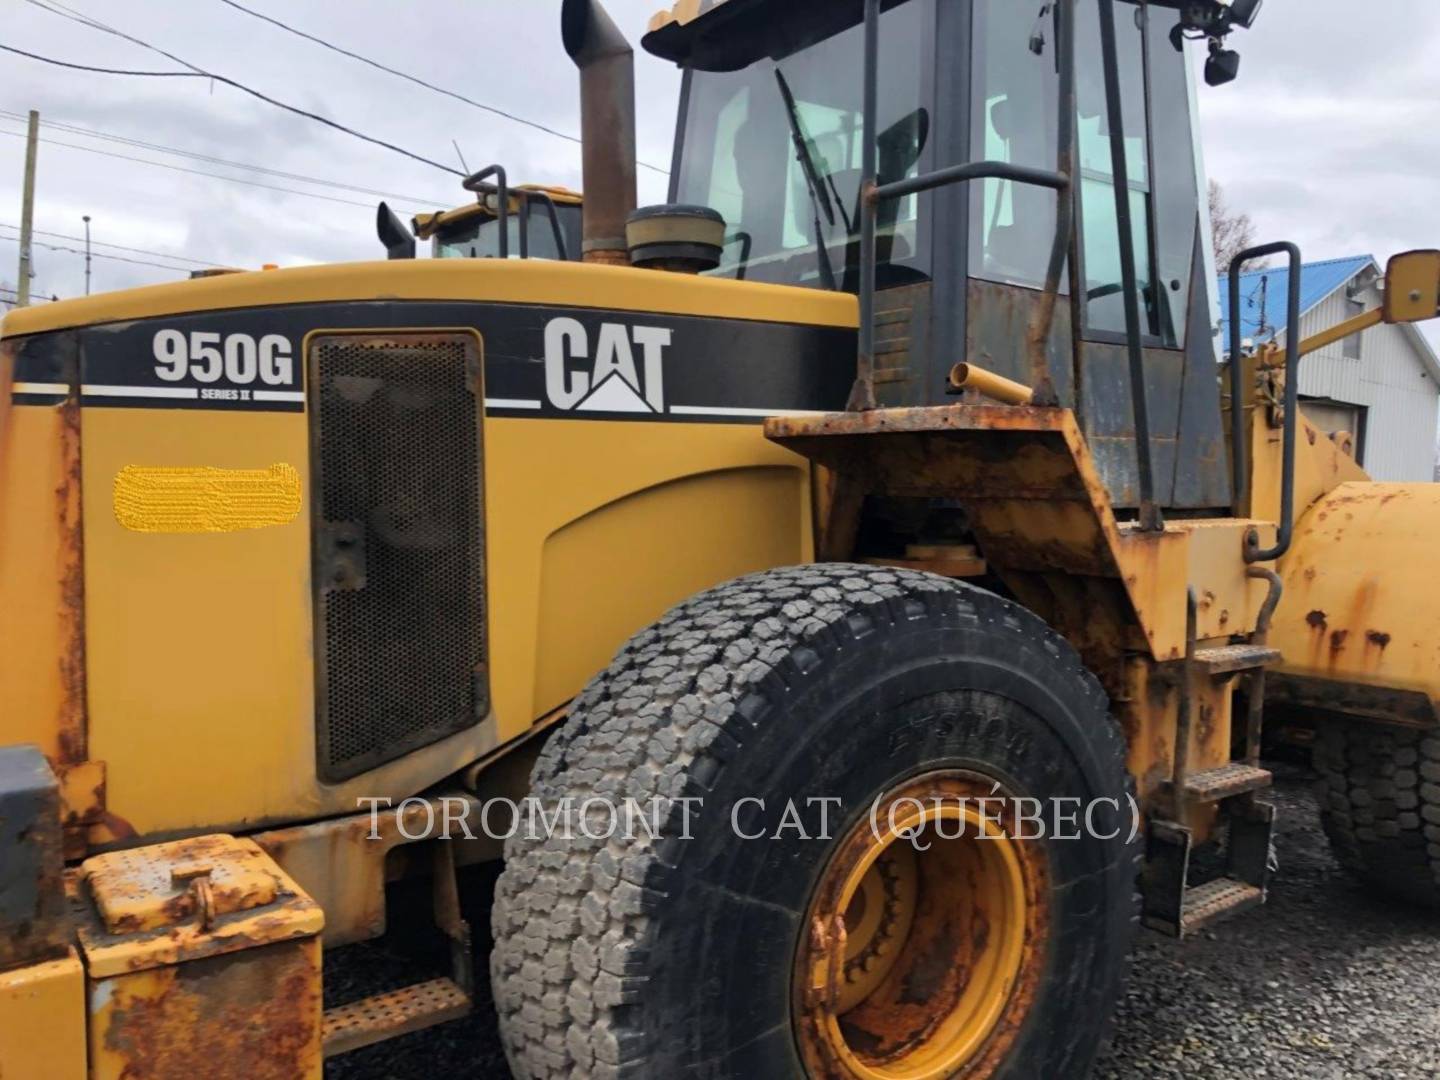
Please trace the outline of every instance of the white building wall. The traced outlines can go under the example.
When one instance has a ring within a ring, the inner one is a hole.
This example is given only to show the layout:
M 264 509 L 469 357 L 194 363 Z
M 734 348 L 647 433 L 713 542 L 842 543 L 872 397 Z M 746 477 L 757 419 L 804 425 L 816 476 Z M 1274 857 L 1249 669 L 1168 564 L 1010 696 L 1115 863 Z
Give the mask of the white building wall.
M 1300 394 L 1367 407 L 1366 442 L 1363 456 L 1364 468 L 1374 479 L 1389 481 L 1427 481 L 1434 480 L 1437 416 L 1440 405 L 1440 386 L 1431 378 L 1404 326 L 1381 325 L 1364 332 L 1359 361 L 1344 358 L 1342 341 L 1301 359 Z M 1353 313 L 1346 301 L 1346 289 L 1341 287 L 1301 318 L 1302 337 L 1307 337 L 1347 319 Z M 1362 291 L 1367 310 L 1382 305 L 1381 292 L 1374 287 Z

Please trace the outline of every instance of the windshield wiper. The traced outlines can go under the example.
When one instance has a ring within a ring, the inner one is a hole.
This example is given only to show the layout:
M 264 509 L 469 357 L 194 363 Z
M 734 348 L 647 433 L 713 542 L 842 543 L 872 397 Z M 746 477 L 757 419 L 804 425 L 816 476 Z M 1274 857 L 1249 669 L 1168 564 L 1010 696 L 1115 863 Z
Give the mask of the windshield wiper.
M 814 225 L 818 266 L 822 283 L 827 289 L 835 290 L 837 285 L 821 226 L 821 213 L 832 228 L 835 224 L 835 212 L 821 179 L 808 143 L 801 127 L 795 98 L 783 73 L 777 65 L 775 74 L 784 105 L 797 157 L 802 169 L 814 211 Z

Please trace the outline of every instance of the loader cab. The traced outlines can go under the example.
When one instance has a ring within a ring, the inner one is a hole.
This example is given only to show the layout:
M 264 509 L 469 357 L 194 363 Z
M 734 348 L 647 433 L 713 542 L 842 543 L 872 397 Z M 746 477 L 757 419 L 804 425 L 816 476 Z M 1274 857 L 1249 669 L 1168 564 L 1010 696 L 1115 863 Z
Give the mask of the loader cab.
M 643 44 L 685 68 L 671 190 L 671 201 L 711 206 L 727 219 L 726 249 L 716 276 L 818 288 L 859 289 L 864 38 L 860 2 L 720 0 L 692 15 L 657 16 Z M 1229 501 L 1200 210 L 1193 83 L 1182 43 L 1185 14 L 1171 3 L 1117 0 L 1119 76 L 1146 378 L 1156 407 L 1151 426 L 1161 504 L 1197 509 L 1225 507 Z M 881 203 L 876 227 L 876 398 L 882 406 L 947 404 L 945 376 L 955 361 L 971 359 L 1009 378 L 1027 381 L 1023 342 L 1030 313 L 1040 300 L 1056 231 L 1057 197 L 1051 190 L 993 177 L 920 192 Z M 1060 85 L 1055 4 L 991 0 L 901 0 L 881 5 L 877 91 L 877 183 L 881 186 L 965 162 L 993 161 L 1055 170 Z M 1077 409 L 1117 507 L 1136 504 L 1136 464 L 1125 344 L 1128 340 L 1097 0 L 1077 0 L 1074 271 L 1063 274 L 1050 344 L 1050 375 L 1062 404 Z
M 483 194 L 474 203 L 444 212 L 417 215 L 413 220 L 414 235 L 421 240 L 430 240 L 433 258 L 484 258 L 519 257 L 574 261 L 580 259 L 582 199 L 579 193 L 560 187 L 525 186 L 508 190 L 509 210 L 502 225 L 495 202 L 495 193 Z

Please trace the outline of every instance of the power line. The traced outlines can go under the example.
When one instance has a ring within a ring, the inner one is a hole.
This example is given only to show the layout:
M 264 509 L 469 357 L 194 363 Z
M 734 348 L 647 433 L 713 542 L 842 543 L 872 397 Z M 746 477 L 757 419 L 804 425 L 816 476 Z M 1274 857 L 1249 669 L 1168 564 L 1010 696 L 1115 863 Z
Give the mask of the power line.
M 48 297 L 32 293 L 31 302 L 55 302 L 60 299 L 56 294 Z M 19 296 L 18 291 L 4 286 L 0 286 L 0 293 L 6 293 L 18 300 Z M 4 302 L 13 304 L 13 301 L 2 301 Z
M 205 163 L 220 165 L 284 179 L 363 194 L 398 199 L 418 204 L 445 203 L 443 201 L 401 193 L 372 189 L 339 181 L 314 177 L 220 157 L 59 121 L 42 119 L 41 126 L 72 134 L 132 147 L 150 150 Z M 0 118 L 22 121 L 27 119 L 26 114 L 0 108 Z
M 115 152 L 46 138 L 41 138 L 39 142 L 116 159 L 139 163 L 188 174 L 226 181 L 232 183 L 286 193 L 319 200 L 371 209 L 374 204 L 275 185 L 188 168 L 174 164 L 136 157 Z M 23 133 L 0 130 L 0 135 L 23 137 Z
M 457 92 L 438 86 L 411 74 L 395 69 L 368 57 L 344 48 L 324 38 L 310 34 L 280 20 L 251 9 L 233 0 L 220 0 L 226 5 L 320 46 L 445 96 L 506 119 L 577 144 L 583 143 L 580 138 L 496 107 L 477 101 Z M 668 170 L 642 161 L 638 165 L 667 176 Z
M 102 73 L 157 77 L 183 76 L 208 78 L 234 88 L 271 105 L 425 164 L 454 175 L 461 175 L 457 170 L 388 142 L 363 133 L 320 115 L 276 99 L 233 79 L 203 69 L 147 42 L 58 4 L 52 5 L 39 0 L 26 0 L 40 9 L 131 42 L 187 68 L 190 72 L 143 72 L 91 67 L 41 56 L 8 46 L 0 46 L 5 50 L 40 61 L 77 70 L 86 70 Z
M 122 256 L 99 252 L 92 252 L 93 257 L 134 264 L 155 267 L 179 273 L 189 273 L 189 268 L 181 266 L 163 264 L 145 260 L 134 259 Z M 83 256 L 85 252 L 81 249 L 60 245 L 32 241 L 33 246 L 40 247 L 53 251 L 71 253 Z M 18 237 L 0 236 L 0 241 L 19 243 Z
M 195 264 L 199 266 L 224 269 L 230 268 L 225 264 L 219 264 L 187 256 L 133 247 L 103 241 L 91 240 L 92 246 L 101 246 L 138 254 L 151 255 Z M 84 238 L 71 235 L 35 229 L 34 234 L 81 243 L 85 243 Z M 0 221 L 0 229 L 18 231 L 18 226 Z

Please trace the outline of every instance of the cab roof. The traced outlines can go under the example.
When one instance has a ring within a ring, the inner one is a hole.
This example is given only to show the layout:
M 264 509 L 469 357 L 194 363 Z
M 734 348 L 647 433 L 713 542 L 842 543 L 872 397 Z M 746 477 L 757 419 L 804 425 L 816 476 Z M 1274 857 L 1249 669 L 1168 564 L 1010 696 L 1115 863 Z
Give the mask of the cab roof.
M 864 0 L 679 0 L 674 6 L 653 16 L 641 44 L 649 53 L 683 66 L 712 71 L 736 71 L 763 57 L 781 58 L 863 21 Z M 889 9 L 906 0 L 882 0 L 882 8 Z
M 440 231 L 478 217 L 489 219 L 497 217 L 493 200 L 487 197 L 484 201 L 477 201 L 451 210 L 417 214 L 412 220 L 412 227 L 418 239 L 427 240 Z M 559 206 L 577 206 L 583 203 L 583 194 L 561 186 L 528 184 L 512 187 L 511 192 L 539 192 L 547 195 Z M 512 200 L 511 212 L 518 211 L 518 203 Z

